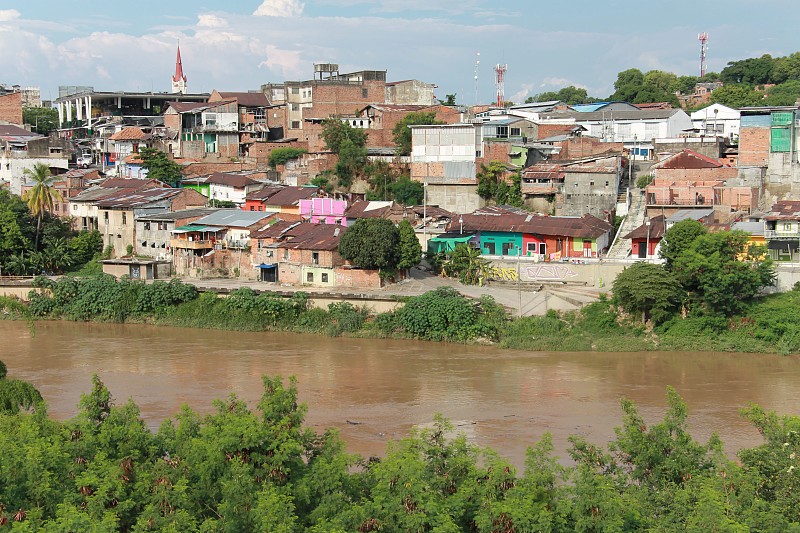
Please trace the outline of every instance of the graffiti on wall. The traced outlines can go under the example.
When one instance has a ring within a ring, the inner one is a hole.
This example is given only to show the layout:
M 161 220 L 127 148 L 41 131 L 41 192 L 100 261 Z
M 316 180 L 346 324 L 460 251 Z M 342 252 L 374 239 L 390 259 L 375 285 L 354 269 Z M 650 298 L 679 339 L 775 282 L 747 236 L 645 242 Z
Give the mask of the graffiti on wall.
M 573 270 L 569 265 L 552 264 L 548 265 L 542 265 L 528 266 L 524 269 L 528 279 L 535 280 L 565 280 L 568 278 L 578 276 L 578 273 Z
M 510 267 L 492 267 L 490 270 L 490 276 L 489 276 L 491 280 L 514 281 L 518 280 L 518 273 L 516 268 Z

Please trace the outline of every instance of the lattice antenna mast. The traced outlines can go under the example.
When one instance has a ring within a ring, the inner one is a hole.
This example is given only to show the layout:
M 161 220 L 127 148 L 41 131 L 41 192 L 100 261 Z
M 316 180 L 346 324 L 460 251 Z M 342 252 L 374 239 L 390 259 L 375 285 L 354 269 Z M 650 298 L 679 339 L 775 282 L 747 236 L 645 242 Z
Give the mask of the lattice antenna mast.
M 507 64 L 497 64 L 494 69 L 496 74 L 497 98 L 497 107 L 503 107 L 505 99 L 504 96 L 504 78 L 508 68 Z
M 708 34 L 704 32 L 698 35 L 698 39 L 700 43 L 700 77 L 704 77 L 706 73 L 706 58 L 707 50 Z
M 478 96 L 478 71 L 480 63 L 480 54 L 479 50 L 476 54 L 476 59 L 474 67 L 474 75 L 475 93 L 475 97 L 474 101 L 475 105 L 479 105 Z

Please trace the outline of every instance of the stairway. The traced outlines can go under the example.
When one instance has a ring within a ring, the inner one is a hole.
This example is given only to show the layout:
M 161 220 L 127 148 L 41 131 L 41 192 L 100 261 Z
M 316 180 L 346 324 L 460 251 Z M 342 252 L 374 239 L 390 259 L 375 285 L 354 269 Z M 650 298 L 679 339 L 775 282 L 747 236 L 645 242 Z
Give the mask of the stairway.
M 641 189 L 631 188 L 631 201 L 628 214 L 623 222 L 609 251 L 605 258 L 610 259 L 623 259 L 628 257 L 631 253 L 632 244 L 630 239 L 624 239 L 623 237 L 644 223 L 646 214 L 646 207 L 644 191 Z

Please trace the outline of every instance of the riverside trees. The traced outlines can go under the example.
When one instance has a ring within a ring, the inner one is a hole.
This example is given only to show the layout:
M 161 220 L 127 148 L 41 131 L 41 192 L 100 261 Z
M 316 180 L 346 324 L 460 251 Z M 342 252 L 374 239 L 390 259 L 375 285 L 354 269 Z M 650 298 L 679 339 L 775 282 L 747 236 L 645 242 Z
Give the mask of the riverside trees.
M 560 465 L 548 434 L 527 450 L 524 468 L 521 472 L 491 449 L 478 447 L 454 431 L 449 421 L 437 416 L 433 424 L 389 445 L 385 458 L 365 460 L 348 452 L 334 430 L 317 433 L 305 425 L 306 406 L 298 402 L 298 383 L 278 377 L 262 377 L 264 392 L 253 409 L 234 394 L 216 402 L 207 416 L 187 407 L 153 433 L 144 426 L 135 403 L 116 404 L 111 393 L 95 375 L 91 391 L 82 397 L 76 418 L 63 422 L 47 419 L 44 410 L 0 415 L 0 531 L 248 531 L 309 532 L 381 531 L 512 532 L 535 531 L 793 531 L 800 528 L 796 484 L 800 418 L 780 417 L 753 406 L 743 413 L 764 435 L 765 444 L 738 452 L 738 463 L 726 459 L 716 436 L 704 444 L 693 439 L 687 428 L 688 407 L 673 389 L 667 389 L 667 408 L 662 421 L 649 424 L 631 401 L 622 400 L 622 424 L 606 450 L 579 437 L 571 438 L 572 467 Z

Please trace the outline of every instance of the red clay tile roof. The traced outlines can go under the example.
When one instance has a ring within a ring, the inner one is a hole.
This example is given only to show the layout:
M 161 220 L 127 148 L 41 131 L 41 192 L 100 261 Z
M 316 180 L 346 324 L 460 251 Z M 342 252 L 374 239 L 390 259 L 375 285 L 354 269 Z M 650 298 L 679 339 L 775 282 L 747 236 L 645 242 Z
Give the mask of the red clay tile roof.
M 612 230 L 612 225 L 605 221 L 591 215 L 587 214 L 582 217 L 545 216 L 532 214 L 520 214 L 507 209 L 494 207 L 484 209 L 474 213 L 461 215 L 458 219 L 452 219 L 446 231 L 462 231 L 460 220 L 463 219 L 463 232 L 491 231 L 585 238 L 596 238 Z
M 238 174 L 220 173 L 213 173 L 207 178 L 206 183 L 230 186 L 234 188 L 243 188 L 249 185 L 253 185 L 259 183 L 246 176 Z
M 659 215 L 650 219 L 649 238 L 653 240 L 657 240 L 663 237 L 665 230 L 665 218 L 663 215 Z M 644 239 L 648 238 L 648 228 L 646 224 L 641 225 L 623 237 L 625 239 Z
M 689 149 L 685 149 L 677 153 L 652 166 L 651 169 L 693 169 L 718 168 L 723 166 L 721 162 Z
M 127 127 L 109 137 L 110 140 L 119 141 L 134 141 L 147 140 L 153 137 L 149 134 L 144 132 L 141 128 L 132 126 L 133 127 Z
M 668 102 L 655 102 L 651 103 L 632 104 L 636 107 L 640 109 L 672 109 L 675 107 Z

